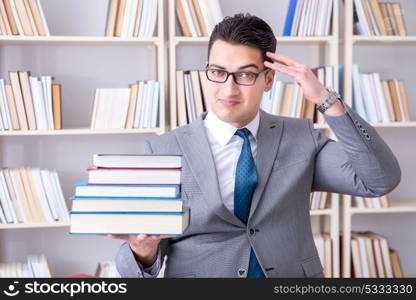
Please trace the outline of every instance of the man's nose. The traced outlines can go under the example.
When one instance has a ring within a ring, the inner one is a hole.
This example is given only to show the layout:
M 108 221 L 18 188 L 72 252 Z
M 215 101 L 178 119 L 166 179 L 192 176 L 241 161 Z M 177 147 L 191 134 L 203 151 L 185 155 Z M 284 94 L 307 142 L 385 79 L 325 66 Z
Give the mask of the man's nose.
M 223 83 L 223 87 L 222 89 L 224 93 L 228 97 L 236 95 L 239 93 L 239 88 L 238 84 L 235 81 L 233 75 L 232 76 L 231 73 L 226 82 Z

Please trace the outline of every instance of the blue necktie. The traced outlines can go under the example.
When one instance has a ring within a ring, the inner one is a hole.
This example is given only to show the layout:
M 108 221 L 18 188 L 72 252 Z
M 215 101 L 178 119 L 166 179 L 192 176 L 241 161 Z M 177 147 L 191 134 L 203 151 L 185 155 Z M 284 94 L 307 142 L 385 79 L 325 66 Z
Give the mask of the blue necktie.
M 257 173 L 255 163 L 252 155 L 251 148 L 248 136 L 249 136 L 249 130 L 245 128 L 241 129 L 238 129 L 235 134 L 239 136 L 243 139 L 243 146 L 238 161 L 236 171 L 234 193 L 234 214 L 243 222 L 247 225 L 253 193 L 258 183 Z M 264 278 L 265 276 L 257 259 L 253 250 L 251 249 L 248 273 L 247 278 Z

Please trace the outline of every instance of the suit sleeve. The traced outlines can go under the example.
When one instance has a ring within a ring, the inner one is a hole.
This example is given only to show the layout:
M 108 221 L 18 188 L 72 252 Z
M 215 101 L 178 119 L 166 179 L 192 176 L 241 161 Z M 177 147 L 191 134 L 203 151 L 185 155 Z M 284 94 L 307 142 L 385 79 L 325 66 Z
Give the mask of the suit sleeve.
M 372 126 L 363 119 L 347 105 L 345 103 L 346 113 L 340 116 L 332 116 L 324 115 L 326 121 L 335 134 L 339 142 L 336 142 L 328 138 L 318 130 L 314 130 L 313 125 L 310 121 L 309 125 L 316 148 L 316 153 L 314 175 L 312 190 L 333 192 L 337 193 L 368 197 L 378 197 L 387 194 L 397 186 L 401 179 L 401 172 L 400 167 L 396 158 L 389 147 L 383 140 Z
M 117 269 L 122 278 L 152 278 L 157 276 L 161 269 L 166 254 L 169 241 L 165 239 L 162 239 L 159 245 L 158 250 L 156 261 L 155 260 L 154 264 L 146 268 L 143 268 L 142 264 L 137 260 L 135 255 L 127 242 L 124 242 L 120 247 L 116 255 L 115 261 Z M 142 149 L 141 153 L 146 154 L 152 154 L 153 152 L 150 143 L 146 141 Z

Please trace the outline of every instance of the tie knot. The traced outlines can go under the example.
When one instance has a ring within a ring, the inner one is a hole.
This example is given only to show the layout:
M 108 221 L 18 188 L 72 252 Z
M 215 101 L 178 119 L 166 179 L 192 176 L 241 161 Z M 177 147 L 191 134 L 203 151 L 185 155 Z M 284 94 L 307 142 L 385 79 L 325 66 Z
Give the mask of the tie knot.
M 241 138 L 245 140 L 246 138 L 247 140 L 250 133 L 250 131 L 246 128 L 241 128 L 243 129 L 238 129 L 235 133 L 235 135 L 237 135 L 241 137 Z

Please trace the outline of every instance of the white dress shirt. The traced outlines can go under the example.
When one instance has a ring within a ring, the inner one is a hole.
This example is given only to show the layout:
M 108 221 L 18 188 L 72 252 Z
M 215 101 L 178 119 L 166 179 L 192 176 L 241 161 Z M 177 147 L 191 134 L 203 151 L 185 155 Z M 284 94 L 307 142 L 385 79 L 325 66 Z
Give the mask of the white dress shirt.
M 207 114 L 204 120 L 204 126 L 206 127 L 208 140 L 213 156 L 217 173 L 221 197 L 226 207 L 234 214 L 234 192 L 235 176 L 238 159 L 243 145 L 243 138 L 233 134 L 239 129 L 230 124 L 221 120 L 210 110 Z M 257 147 L 257 141 L 256 139 L 259 126 L 259 121 L 260 117 L 258 112 L 255 118 L 243 128 L 246 128 L 250 131 L 249 140 L 254 161 L 256 161 Z

